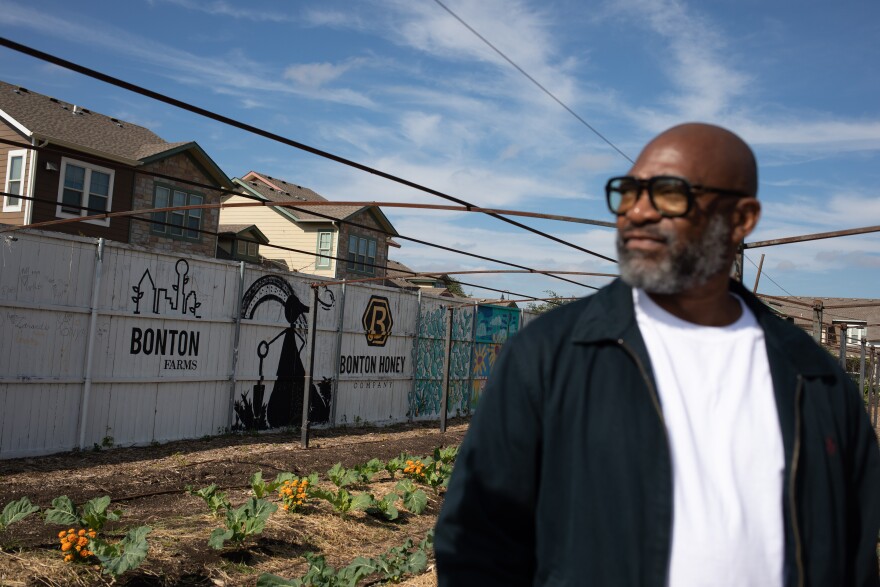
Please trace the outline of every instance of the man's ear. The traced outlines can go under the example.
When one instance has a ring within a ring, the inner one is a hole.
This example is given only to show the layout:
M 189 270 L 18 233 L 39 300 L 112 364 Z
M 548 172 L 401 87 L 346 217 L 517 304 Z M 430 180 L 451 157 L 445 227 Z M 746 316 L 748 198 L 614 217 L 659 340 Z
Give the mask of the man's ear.
M 734 243 L 740 243 L 751 233 L 757 224 L 760 217 L 761 209 L 759 201 L 755 198 L 742 198 L 736 202 L 732 217 L 732 231 L 731 238 Z

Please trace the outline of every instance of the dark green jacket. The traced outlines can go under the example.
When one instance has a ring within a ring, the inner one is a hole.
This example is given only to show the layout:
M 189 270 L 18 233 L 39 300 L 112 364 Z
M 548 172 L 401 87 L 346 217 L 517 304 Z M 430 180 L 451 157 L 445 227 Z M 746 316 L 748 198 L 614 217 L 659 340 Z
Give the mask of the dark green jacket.
M 636 323 L 630 287 L 618 280 L 589 298 L 574 302 L 536 319 L 508 342 L 497 362 L 462 445 L 436 529 L 435 546 L 440 587 L 481 586 L 666 586 L 670 556 L 673 513 L 672 469 L 666 430 L 646 348 Z M 779 318 L 735 282 L 730 287 L 745 300 L 764 330 L 785 453 L 783 509 L 785 532 L 784 586 L 878 586 L 877 536 L 880 529 L 880 452 L 859 393 L 831 355 L 814 343 L 805 332 Z

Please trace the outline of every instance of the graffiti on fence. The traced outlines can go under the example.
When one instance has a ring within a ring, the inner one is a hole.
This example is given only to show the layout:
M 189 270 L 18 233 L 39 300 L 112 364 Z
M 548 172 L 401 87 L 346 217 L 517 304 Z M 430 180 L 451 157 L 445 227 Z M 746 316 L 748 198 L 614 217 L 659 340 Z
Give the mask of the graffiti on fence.
M 513 334 L 519 330 L 520 313 L 518 309 L 487 305 L 478 307 L 476 327 L 474 341 L 474 360 L 472 372 L 472 387 L 469 400 L 469 408 L 473 410 L 477 406 L 488 377 L 504 343 Z
M 168 328 L 130 327 L 129 355 L 159 356 L 161 370 L 197 370 L 201 331 L 179 328 Z M 139 281 L 131 287 L 134 294 L 131 299 L 134 304 L 134 315 L 141 315 L 142 299 L 146 302 L 146 310 L 156 315 L 179 314 L 185 316 L 189 314 L 196 318 L 201 318 L 197 311 L 201 305 L 195 290 L 188 290 L 191 280 L 189 264 L 185 259 L 178 259 L 175 265 L 176 281 L 167 286 L 162 287 L 154 281 L 149 269 L 144 270 Z
M 409 398 L 409 416 L 415 417 L 438 414 L 441 408 L 445 348 L 447 309 L 443 306 L 424 312 L 419 317 L 419 335 L 414 350 L 416 365 L 414 388 Z M 465 341 L 469 340 L 472 321 L 472 309 L 459 309 L 453 312 L 452 330 L 453 340 L 450 356 L 449 370 L 450 386 L 446 409 L 451 413 L 460 413 L 467 408 L 467 381 L 470 356 L 470 343 Z
M 246 390 L 234 404 L 236 419 L 233 429 L 257 430 L 300 425 L 302 421 L 302 403 L 305 390 L 305 371 L 302 358 L 309 326 L 306 318 L 309 307 L 301 301 L 287 280 L 275 275 L 267 275 L 256 280 L 244 294 L 241 304 L 241 318 L 253 319 L 255 312 L 261 305 L 270 303 L 283 305 L 286 327 L 271 339 L 259 341 L 256 351 L 259 361 L 259 381 L 253 387 L 252 397 Z M 309 421 L 319 423 L 328 421 L 330 412 L 332 380 L 324 376 L 320 383 L 309 385 L 310 400 Z M 265 394 L 264 374 L 268 366 L 264 364 L 271 346 L 279 339 L 283 340 L 276 371 L 277 376 L 271 393 L 266 399 Z M 319 298 L 318 302 L 324 310 L 328 310 L 336 303 L 333 293 L 325 288 L 325 299 Z

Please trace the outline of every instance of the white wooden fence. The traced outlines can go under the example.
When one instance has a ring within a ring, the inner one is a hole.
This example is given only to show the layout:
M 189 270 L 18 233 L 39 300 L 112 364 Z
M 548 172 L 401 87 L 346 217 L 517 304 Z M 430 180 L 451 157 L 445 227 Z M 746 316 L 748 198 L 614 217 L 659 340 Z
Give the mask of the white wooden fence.
M 268 271 L 217 259 L 173 257 L 130 245 L 35 231 L 0 234 L 0 458 L 40 455 L 103 444 L 134 445 L 205 436 L 238 429 L 267 429 L 300 426 L 304 390 L 310 390 L 309 421 L 330 426 L 440 418 L 443 393 L 446 388 L 449 414 L 468 414 L 475 406 L 487 372 L 505 338 L 533 317 L 516 309 L 465 305 L 394 288 L 356 284 L 312 288 L 316 276 Z

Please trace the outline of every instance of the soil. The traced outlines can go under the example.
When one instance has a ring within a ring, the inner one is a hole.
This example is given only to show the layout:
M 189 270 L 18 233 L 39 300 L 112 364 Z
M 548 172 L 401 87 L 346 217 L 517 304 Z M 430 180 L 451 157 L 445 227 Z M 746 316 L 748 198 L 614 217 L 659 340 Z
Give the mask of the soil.
M 326 471 L 339 461 L 347 468 L 377 458 L 386 461 L 403 453 L 422 456 L 430 455 L 436 447 L 459 445 L 467 429 L 467 419 L 452 419 L 442 434 L 437 422 L 411 423 L 381 428 L 365 427 L 312 431 L 309 448 L 301 449 L 299 433 L 232 435 L 142 447 L 100 449 L 41 457 L 0 461 L 0 506 L 25 496 L 45 510 L 57 496 L 66 495 L 79 506 L 92 498 L 110 495 L 113 509 L 122 509 L 122 518 L 105 526 L 101 534 L 111 542 L 120 539 L 131 526 L 150 525 L 150 552 L 141 566 L 120 576 L 114 584 L 136 587 L 201 586 L 221 587 L 255 586 L 260 574 L 268 572 L 292 579 L 300 576 L 308 569 L 303 554 L 311 552 L 325 555 L 328 563 L 338 568 L 347 565 L 357 556 L 377 556 L 391 547 L 400 546 L 409 538 L 418 543 L 434 525 L 444 495 L 425 486 L 429 501 L 426 513 L 417 516 L 401 510 L 401 517 L 391 522 L 359 512 L 338 516 L 327 502 L 312 501 L 302 513 L 289 514 L 279 510 L 271 516 L 261 536 L 248 540 L 240 550 L 214 550 L 206 544 L 212 530 L 222 526 L 222 519 L 214 518 L 202 500 L 185 492 L 186 485 L 201 488 L 216 483 L 236 507 L 250 497 L 249 477 L 259 469 L 267 481 L 284 471 L 303 476 L 317 471 L 326 484 Z M 57 535 L 61 528 L 33 515 L 0 533 L 0 587 L 108 585 L 113 581 L 96 566 L 63 563 Z M 383 471 L 369 485 L 353 487 L 352 492 L 368 491 L 380 497 L 393 490 L 395 482 Z M 426 573 L 402 583 L 414 587 L 436 586 L 431 563 Z

